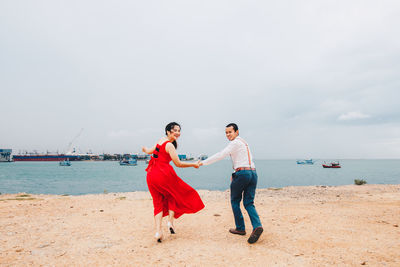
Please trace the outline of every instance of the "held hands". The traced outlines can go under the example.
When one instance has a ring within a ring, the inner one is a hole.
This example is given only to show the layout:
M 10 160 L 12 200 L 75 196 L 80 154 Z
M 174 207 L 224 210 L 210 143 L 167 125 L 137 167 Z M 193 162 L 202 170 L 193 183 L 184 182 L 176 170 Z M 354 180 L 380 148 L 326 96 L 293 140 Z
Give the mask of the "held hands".
M 193 167 L 197 169 L 204 164 L 202 163 L 199 159 L 196 163 L 195 162 Z

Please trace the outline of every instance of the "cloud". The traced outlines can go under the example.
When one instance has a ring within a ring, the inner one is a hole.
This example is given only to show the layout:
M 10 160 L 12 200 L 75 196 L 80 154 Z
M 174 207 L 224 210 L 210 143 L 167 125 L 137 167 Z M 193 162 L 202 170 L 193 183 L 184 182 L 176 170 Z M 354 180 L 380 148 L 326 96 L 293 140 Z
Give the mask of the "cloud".
M 345 114 L 340 115 L 338 118 L 338 120 L 343 121 L 356 120 L 370 118 L 371 116 L 358 111 L 352 111 L 354 112 L 349 112 Z
M 114 138 L 115 139 L 128 137 L 132 136 L 132 133 L 126 130 L 113 130 L 109 132 L 108 135 L 110 138 Z
M 297 1 L 288 8 L 287 1 L 228 1 L 200 1 L 188 4 L 181 1 L 120 1 L 118 5 L 91 0 L 59 5 L 57 1 L 43 0 L 38 3 L 24 0 L 25 12 L 20 10 L 20 1 L 0 1 L 0 73 L 0 88 L 3 110 L 10 111 L 6 116 L 1 116 L 0 147 L 27 150 L 55 151 L 75 134 L 71 129 L 85 128 L 85 134 L 77 140 L 84 150 L 119 152 L 139 151 L 142 145 L 152 145 L 165 134 L 163 128 L 169 121 L 178 121 L 183 125 L 180 148 L 191 153 L 212 153 L 226 145 L 224 126 L 232 120 L 238 123 L 243 137 L 248 139 L 257 158 L 290 157 L 294 158 L 304 154 L 315 155 L 357 157 L 365 155 L 399 155 L 396 150 L 389 151 L 380 141 L 400 136 L 391 134 L 391 127 L 400 123 L 399 89 L 400 85 L 400 53 L 398 47 L 400 36 L 393 25 L 400 25 L 400 1 L 384 1 L 378 4 L 372 0 L 364 0 L 362 6 L 356 1 Z M 332 144 L 327 148 L 325 140 L 334 138 L 340 145 Z M 377 131 L 383 136 L 374 136 Z
M 207 139 L 211 137 L 217 137 L 221 136 L 221 128 L 217 128 L 215 127 L 213 128 L 194 128 L 192 132 L 193 136 L 198 139 Z
M 139 137 L 143 138 L 146 136 L 158 134 L 160 131 L 159 129 L 149 128 L 138 128 L 140 129 L 130 130 L 123 129 L 121 130 L 113 130 L 109 131 L 107 135 L 109 138 L 118 139 L 132 137 Z

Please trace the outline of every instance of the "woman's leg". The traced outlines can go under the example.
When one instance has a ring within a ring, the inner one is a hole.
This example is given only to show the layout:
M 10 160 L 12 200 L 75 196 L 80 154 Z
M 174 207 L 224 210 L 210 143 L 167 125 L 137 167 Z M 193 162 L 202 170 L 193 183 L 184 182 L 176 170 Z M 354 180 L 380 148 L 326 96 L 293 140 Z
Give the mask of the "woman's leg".
M 157 232 L 161 234 L 162 233 L 161 228 L 162 220 L 163 216 L 163 212 L 161 210 L 161 212 L 155 215 L 154 217 L 155 221 L 155 225 L 156 231 Z
M 175 212 L 171 210 L 169 210 L 169 216 L 168 227 L 171 233 L 171 234 L 175 234 L 174 224 L 173 224 Z
M 154 216 L 155 222 L 156 233 L 155 237 L 159 243 L 160 242 L 161 242 L 163 236 L 161 228 L 162 220 L 163 216 L 163 212 L 161 210 L 161 212 L 157 214 Z
M 153 199 L 154 213 L 154 217 L 156 233 L 156 238 L 158 242 L 161 242 L 162 234 L 161 226 L 162 222 L 163 214 L 163 195 L 156 189 L 152 183 L 149 183 L 149 177 L 147 177 L 148 183 L 148 187 Z
M 169 210 L 169 221 L 173 226 L 173 223 L 175 212 L 171 210 Z

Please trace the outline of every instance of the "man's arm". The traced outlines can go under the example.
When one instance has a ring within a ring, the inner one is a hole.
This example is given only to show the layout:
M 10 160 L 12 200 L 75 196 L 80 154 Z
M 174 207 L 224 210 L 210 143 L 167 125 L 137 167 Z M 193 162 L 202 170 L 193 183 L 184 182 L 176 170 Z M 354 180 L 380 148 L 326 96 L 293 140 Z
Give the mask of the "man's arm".
M 223 159 L 224 158 L 229 155 L 233 151 L 234 147 L 234 143 L 232 140 L 227 147 L 221 151 L 217 153 L 205 160 L 200 162 L 201 165 L 209 165 Z

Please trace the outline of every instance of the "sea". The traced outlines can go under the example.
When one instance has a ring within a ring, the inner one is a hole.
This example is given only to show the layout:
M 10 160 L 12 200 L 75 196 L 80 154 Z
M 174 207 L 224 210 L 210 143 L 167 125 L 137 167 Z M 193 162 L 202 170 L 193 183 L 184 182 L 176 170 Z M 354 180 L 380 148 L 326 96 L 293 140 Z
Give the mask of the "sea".
M 76 161 L 70 166 L 59 166 L 59 162 L 20 162 L 0 163 L 0 194 L 15 193 L 44 194 L 73 195 L 96 194 L 118 192 L 147 191 L 145 167 L 148 165 L 143 161 L 139 161 L 137 166 L 120 166 L 118 161 Z M 400 159 L 347 159 L 339 160 L 342 168 L 338 169 L 326 169 L 322 167 L 322 163 L 332 161 L 328 159 L 316 161 L 313 165 L 298 165 L 295 160 L 255 160 L 258 177 L 258 183 L 257 188 L 278 188 L 290 186 L 305 186 L 318 185 L 333 186 L 354 184 L 354 179 L 363 179 L 369 184 L 400 184 Z M 180 168 L 174 167 L 178 175 L 187 183 L 197 190 L 215 190 L 224 191 L 229 189 L 232 170 L 231 160 L 223 160 L 211 165 L 203 166 L 198 169 L 192 168 Z

